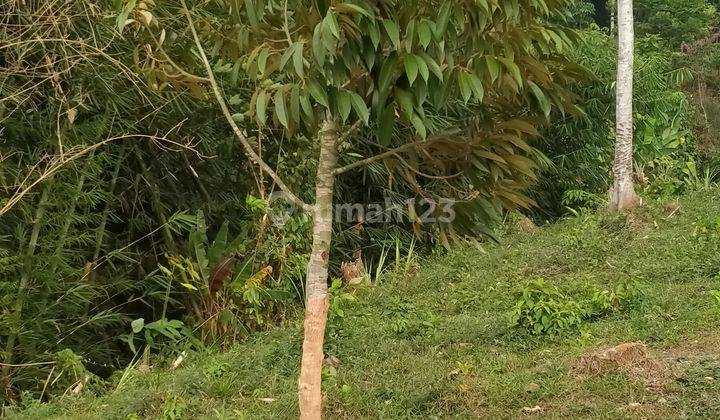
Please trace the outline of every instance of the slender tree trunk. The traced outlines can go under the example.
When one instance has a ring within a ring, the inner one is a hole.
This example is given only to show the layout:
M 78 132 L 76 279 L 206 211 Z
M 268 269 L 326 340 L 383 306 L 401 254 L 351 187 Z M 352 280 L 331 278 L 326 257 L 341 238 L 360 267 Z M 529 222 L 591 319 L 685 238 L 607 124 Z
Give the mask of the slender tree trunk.
M 32 261 L 38 241 L 39 233 L 42 225 L 50 188 L 49 182 L 43 189 L 35 214 L 31 235 L 25 255 L 25 259 L 15 304 L 14 313 L 18 319 L 22 319 L 22 311 L 31 281 Z M 5 353 L 6 354 L 5 363 L 2 368 L 2 376 L 8 376 L 10 368 L 9 364 L 13 364 L 15 343 L 17 338 L 17 331 L 11 331 L 7 339 Z
M 324 356 L 323 347 L 329 304 L 327 289 L 329 250 L 332 234 L 333 200 L 335 177 L 333 173 L 337 162 L 336 142 L 338 137 L 337 128 L 333 120 L 328 119 L 324 122 L 320 136 L 321 144 L 316 183 L 316 200 L 313 212 L 313 241 L 311 254 L 309 259 L 306 283 L 306 312 L 304 324 L 304 337 L 299 387 L 299 397 L 300 419 L 316 420 L 321 418 L 322 408 L 321 374 Z
M 610 211 L 621 211 L 635 207 L 639 201 L 634 189 L 632 176 L 633 172 L 633 73 L 634 51 L 633 0 L 618 0 L 617 16 L 618 24 L 618 59 L 616 89 L 616 134 L 615 157 L 613 167 L 614 183 L 610 199 Z

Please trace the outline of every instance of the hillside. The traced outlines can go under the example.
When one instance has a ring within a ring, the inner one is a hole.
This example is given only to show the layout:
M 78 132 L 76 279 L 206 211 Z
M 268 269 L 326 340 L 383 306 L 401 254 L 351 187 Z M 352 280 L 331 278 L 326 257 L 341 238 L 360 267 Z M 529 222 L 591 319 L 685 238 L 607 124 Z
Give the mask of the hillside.
M 329 366 L 324 379 L 327 417 L 335 418 L 522 417 L 642 418 L 720 417 L 720 305 L 709 292 L 720 287 L 720 191 L 696 193 L 677 202 L 649 203 L 629 216 L 611 217 L 603 213 L 583 215 L 529 232 L 507 233 L 498 245 L 462 248 L 389 271 L 372 290 L 357 292 L 357 304 L 334 311 L 326 346 Z M 299 322 L 261 334 L 226 351 L 190 355 L 175 372 L 155 365 L 149 371 L 129 370 L 95 397 L 84 391 L 80 397 L 26 407 L 17 418 L 296 418 L 296 379 L 302 336 Z M 520 291 L 527 282 L 540 279 L 559 289 L 568 300 L 592 300 L 593 290 L 625 290 L 618 285 L 633 285 L 633 300 L 618 299 L 604 314 L 590 316 L 556 336 L 536 336 L 511 326 L 511 316 Z M 576 369 L 581 354 L 627 342 L 642 342 L 648 346 L 661 382 L 626 370 L 584 375 Z

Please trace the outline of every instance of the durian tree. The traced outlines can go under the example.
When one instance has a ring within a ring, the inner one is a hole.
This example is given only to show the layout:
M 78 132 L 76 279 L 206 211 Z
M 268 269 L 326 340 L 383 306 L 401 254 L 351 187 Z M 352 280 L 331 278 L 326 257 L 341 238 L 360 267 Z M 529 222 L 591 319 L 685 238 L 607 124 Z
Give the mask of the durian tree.
M 306 309 L 299 386 L 300 418 L 319 419 L 322 412 L 321 377 L 325 329 L 328 315 L 328 266 L 332 236 L 336 178 L 359 173 L 370 165 L 384 164 L 403 175 L 398 178 L 425 197 L 457 200 L 457 219 L 435 227 L 442 237 L 487 226 L 488 219 L 504 210 L 533 205 L 523 192 L 534 180 L 542 155 L 528 143 L 538 132 L 536 127 L 559 115 L 578 112 L 566 87 L 582 72 L 564 59 L 576 40 L 573 32 L 563 27 L 571 0 L 312 0 L 229 0 L 181 2 L 178 8 L 150 1 L 121 3 L 118 24 L 128 33 L 148 40 L 140 54 L 162 57 L 164 72 L 147 72 L 161 89 L 189 89 L 216 102 L 247 155 L 292 202 L 309 212 L 312 218 L 312 242 L 305 287 Z M 293 190 L 260 155 L 249 132 L 268 132 L 266 141 L 300 138 L 315 139 L 316 150 L 293 150 L 293 142 L 287 142 L 281 153 L 313 153 L 317 164 L 314 192 Z

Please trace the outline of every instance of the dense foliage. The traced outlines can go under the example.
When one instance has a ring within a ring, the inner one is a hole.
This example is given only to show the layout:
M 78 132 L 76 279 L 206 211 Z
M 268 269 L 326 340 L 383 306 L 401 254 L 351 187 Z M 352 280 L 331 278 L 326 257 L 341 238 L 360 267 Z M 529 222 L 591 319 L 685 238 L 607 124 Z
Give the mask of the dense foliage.
M 100 388 L 103 379 L 132 363 L 149 364 L 152 357 L 172 363 L 182 352 L 214 345 L 227 346 L 269 326 L 283 323 L 302 307 L 311 221 L 299 211 L 282 224 L 273 223 L 270 196 L 280 188 L 250 161 L 213 95 L 203 63 L 179 2 L 63 0 L 47 2 L 0 0 L 0 349 L 2 402 L 62 395 L 82 386 Z M 318 151 L 317 130 L 328 114 L 340 124 L 339 161 L 341 168 L 380 154 L 385 157 L 338 174 L 337 202 L 392 205 L 400 214 L 375 224 L 361 219 L 337 220 L 330 258 L 331 276 L 341 278 L 343 261 L 362 265 L 363 284 L 374 283 L 392 253 L 397 271 L 411 272 L 410 256 L 461 241 L 489 240 L 502 217 L 519 209 L 541 222 L 603 203 L 609 186 L 614 134 L 615 35 L 611 30 L 612 7 L 601 8 L 603 1 L 528 0 L 430 1 L 353 0 L 349 1 L 188 1 L 186 2 L 229 112 L 253 149 L 306 202 L 312 202 Z M 718 13 L 708 0 L 637 0 L 637 34 L 634 159 L 638 184 L 647 197 L 670 197 L 707 184 L 720 175 L 717 151 L 720 133 L 720 45 L 713 25 Z M 596 314 L 537 282 L 528 289 L 526 303 L 518 305 L 518 324 L 533 331 L 555 333 L 561 324 L 577 325 Z M 330 336 L 342 335 L 339 324 L 356 283 L 333 281 Z M 388 313 L 398 334 L 407 334 L 432 322 L 413 304 Z M 457 218 L 451 222 L 429 223 L 421 218 L 428 204 L 452 198 Z M 558 321 L 529 316 L 540 301 Z M 398 150 L 411 142 L 419 147 Z

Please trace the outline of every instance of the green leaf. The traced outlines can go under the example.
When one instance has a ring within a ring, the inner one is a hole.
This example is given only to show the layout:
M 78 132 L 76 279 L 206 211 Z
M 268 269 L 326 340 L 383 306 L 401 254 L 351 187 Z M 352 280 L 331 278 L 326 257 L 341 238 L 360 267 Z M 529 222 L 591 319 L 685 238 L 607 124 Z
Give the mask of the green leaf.
M 295 71 L 300 78 L 304 77 L 303 54 L 303 43 L 298 42 L 293 45 L 296 45 L 293 56 L 293 62 Z
M 385 93 L 388 89 L 394 75 L 396 65 L 398 60 L 397 56 L 393 55 L 386 59 L 383 63 L 379 74 L 378 85 L 378 89 L 381 93 Z
M 418 26 L 418 32 L 419 42 L 422 47 L 426 49 L 430 43 L 432 34 L 430 27 L 427 21 L 423 20 Z
M 545 95 L 541 89 L 532 81 L 528 81 L 527 83 L 536 99 L 537 99 L 540 106 L 546 118 L 549 117 L 551 111 L 551 107 L 550 103 Z
M 323 25 L 327 25 L 332 34 L 338 39 L 340 39 L 338 23 L 331 9 L 329 9 L 323 21 Z
M 471 87 L 476 98 L 479 102 L 483 102 L 484 92 L 484 88 L 481 79 L 476 75 L 471 73 L 469 76 L 470 77 Z
M 377 139 L 380 144 L 385 145 L 390 144 L 394 133 L 394 129 L 396 120 L 395 110 L 393 106 L 389 106 L 382 110 L 378 123 Z
M 519 68 L 516 63 L 508 58 L 504 57 L 499 57 L 498 60 L 500 60 L 506 68 L 510 71 L 513 76 L 519 87 L 523 87 L 523 81 L 521 73 Z
M 280 69 L 284 69 L 284 68 L 290 59 L 293 55 L 297 45 L 297 43 L 293 43 L 291 46 L 286 49 L 281 59 L 280 65 Z
M 438 15 L 438 19 L 436 23 L 435 34 L 436 38 L 440 39 L 444 38 L 448 23 L 449 23 L 450 13 L 451 12 L 450 7 L 451 6 L 450 1 L 445 1 L 441 7 Z
M 396 87 L 395 94 L 396 98 L 401 107 L 401 108 L 409 120 L 411 120 L 413 116 L 414 112 L 414 108 L 412 94 L 406 91 Z
M 416 78 L 418 73 L 418 65 L 413 54 L 408 54 L 405 56 L 404 63 L 405 71 L 410 85 L 412 85 Z
M 117 24 L 118 30 L 122 33 L 127 21 L 130 14 L 134 9 L 136 4 L 136 0 L 129 0 L 122 9 L 117 18 Z
M 349 116 L 352 104 L 352 97 L 348 91 L 343 90 L 338 92 L 337 99 L 338 112 L 341 117 L 343 122 L 345 122 Z
M 296 84 L 291 90 L 290 99 L 290 116 L 292 120 L 297 124 L 300 120 L 300 101 L 299 88 Z
M 411 121 L 418 134 L 419 134 L 424 140 L 427 136 L 426 128 L 421 118 L 417 115 L 413 115 L 411 119 Z
M 491 56 L 486 56 L 485 61 L 488 72 L 490 76 L 490 83 L 494 83 L 499 76 L 500 70 L 500 64 L 496 58 Z
M 287 115 L 284 98 L 282 91 L 278 90 L 274 96 L 275 112 L 279 122 L 286 128 L 289 128 Z
M 341 10 L 345 9 L 354 11 L 355 12 L 363 15 L 364 16 L 369 18 L 373 18 L 373 14 L 367 10 L 358 5 L 357 5 L 350 3 L 344 3 L 337 6 L 336 5 L 336 9 Z
M 302 109 L 306 116 L 310 117 L 308 118 L 313 118 L 314 114 L 313 111 L 312 106 L 308 97 L 304 95 L 303 95 L 301 96 L 300 97 L 300 104 Z
M 140 318 L 136 319 L 131 322 L 131 326 L 133 333 L 139 333 L 143 328 L 145 324 L 144 319 L 145 318 Z
M 397 24 L 393 21 L 385 18 L 382 22 L 388 36 L 393 44 L 395 49 L 399 50 L 400 46 L 400 42 L 399 31 Z
M 368 108 L 365 102 L 360 95 L 354 92 L 349 92 L 351 97 L 352 103 L 353 108 L 360 119 L 367 125 L 369 121 L 369 116 L 370 116 Z
M 464 72 L 460 72 L 458 76 L 458 82 L 462 98 L 466 104 L 472 95 L 472 89 L 469 74 Z
M 266 112 L 267 100 L 266 91 L 262 90 L 258 94 L 256 101 L 256 118 L 258 122 L 261 126 L 264 126 L 266 121 Z
M 259 23 L 259 19 L 257 15 L 255 6 L 252 1 L 253 0 L 245 0 L 244 2 L 248 19 L 252 27 L 257 27 L 258 23 Z
M 258 65 L 258 70 L 260 75 L 262 76 L 265 74 L 267 59 L 268 59 L 269 53 L 268 49 L 264 48 L 263 48 L 259 54 L 257 63 Z
M 443 82 L 443 73 L 441 68 L 435 60 L 431 56 L 424 52 L 420 52 L 419 55 L 422 58 L 429 68 L 438 79 L 439 81 Z
M 310 93 L 315 100 L 317 102 L 322 105 L 329 110 L 329 106 L 328 97 L 326 91 L 323 89 L 321 87 L 316 81 L 313 80 L 308 83 L 308 88 Z
M 325 61 L 325 54 L 326 50 L 322 41 L 322 34 L 321 25 L 317 25 L 314 30 L 312 44 L 312 51 L 316 61 L 321 68 Z
M 428 66 L 424 60 L 417 56 L 413 56 L 417 64 L 419 72 L 422 78 L 427 82 L 427 81 L 429 77 L 429 71 Z

